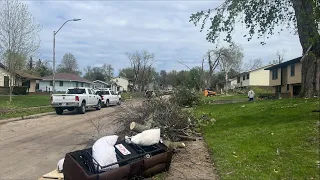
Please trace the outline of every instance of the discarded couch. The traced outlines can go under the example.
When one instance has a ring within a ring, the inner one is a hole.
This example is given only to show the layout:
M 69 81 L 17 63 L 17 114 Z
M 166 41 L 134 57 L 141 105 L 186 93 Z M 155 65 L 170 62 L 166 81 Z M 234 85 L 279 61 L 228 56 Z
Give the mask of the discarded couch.
M 99 179 L 116 180 L 121 180 L 130 179 L 137 176 L 148 177 L 152 176 L 163 171 L 167 171 L 170 166 L 173 153 L 173 150 L 167 148 L 164 144 L 160 143 L 155 144 L 150 146 L 142 146 L 134 144 L 129 144 L 124 141 L 120 141 L 115 144 L 115 149 L 117 161 L 118 162 L 110 164 L 106 166 L 100 166 L 97 162 L 92 156 L 92 148 L 85 149 L 67 153 L 64 160 L 63 169 L 64 178 L 67 180 L 95 180 Z M 113 165 L 117 164 L 119 167 L 112 169 L 106 168 Z M 108 169 L 106 172 L 102 170 L 102 169 Z

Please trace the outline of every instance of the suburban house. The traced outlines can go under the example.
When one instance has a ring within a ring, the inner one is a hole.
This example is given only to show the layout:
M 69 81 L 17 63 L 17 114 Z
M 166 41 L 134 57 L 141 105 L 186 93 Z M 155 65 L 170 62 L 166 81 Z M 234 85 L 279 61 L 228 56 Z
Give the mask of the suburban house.
M 118 85 L 114 82 L 112 82 L 108 83 L 100 80 L 97 80 L 93 81 L 93 88 L 96 89 L 105 88 L 109 88 L 114 91 L 118 91 L 117 86 Z
M 269 71 L 265 70 L 267 68 L 272 66 L 273 65 L 269 65 L 267 66 L 261 67 L 253 70 L 247 71 L 237 75 L 235 78 L 236 80 L 235 88 L 244 88 L 252 86 L 264 87 L 268 87 L 269 85 Z M 233 80 L 233 83 L 235 82 L 234 78 Z M 234 85 L 234 84 L 230 84 L 230 86 Z
M 270 84 L 273 88 L 273 93 L 276 95 L 280 95 L 284 97 L 291 97 L 295 96 L 299 94 L 301 90 L 301 74 L 302 62 L 300 61 L 302 57 L 300 57 L 293 59 L 267 68 L 265 69 L 269 71 L 269 79 Z
M 56 73 L 55 76 L 55 91 L 58 92 L 66 92 L 67 89 L 71 87 L 93 87 L 93 83 L 79 76 L 73 74 L 65 73 Z M 42 77 L 42 79 L 39 84 L 39 87 L 42 92 L 45 92 L 52 91 L 53 82 L 52 81 L 53 76 L 51 74 L 50 76 Z
M 128 79 L 123 77 L 118 76 L 120 77 L 113 78 L 111 81 L 116 83 L 118 87 L 117 86 L 117 91 L 130 91 L 132 86 L 132 82 Z
M 15 77 L 13 81 L 13 85 L 16 86 L 26 86 L 27 88 L 27 92 L 36 92 L 39 84 L 37 82 L 42 79 L 41 78 L 27 73 L 21 71 L 17 71 Z M 0 63 L 0 94 L 8 94 L 9 92 L 10 74 L 6 69 L 4 65 Z

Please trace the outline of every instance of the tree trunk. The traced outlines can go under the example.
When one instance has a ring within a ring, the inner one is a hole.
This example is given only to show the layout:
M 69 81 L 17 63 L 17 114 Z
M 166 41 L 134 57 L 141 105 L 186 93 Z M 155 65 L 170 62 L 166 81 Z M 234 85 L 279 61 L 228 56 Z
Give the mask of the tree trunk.
M 303 54 L 307 53 L 308 48 L 312 45 L 310 52 L 310 54 L 306 56 L 303 60 L 302 64 L 301 77 L 302 75 L 301 82 L 301 91 L 300 96 L 307 97 L 311 97 L 315 94 L 317 89 L 319 89 L 319 70 L 318 66 L 320 62 L 320 37 L 318 31 L 318 26 L 316 22 L 315 23 L 315 18 L 313 12 L 313 4 L 312 0 L 291 0 L 295 11 L 295 15 L 297 20 L 297 25 L 299 37 L 300 42 L 303 50 Z
M 225 71 L 225 86 L 226 84 L 225 91 L 225 95 L 227 95 L 228 87 L 228 73 L 229 72 Z

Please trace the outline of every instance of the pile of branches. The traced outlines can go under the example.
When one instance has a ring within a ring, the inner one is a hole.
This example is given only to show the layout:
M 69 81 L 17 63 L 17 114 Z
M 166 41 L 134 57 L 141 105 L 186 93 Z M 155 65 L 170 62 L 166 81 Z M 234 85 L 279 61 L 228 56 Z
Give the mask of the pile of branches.
M 127 136 L 131 136 L 148 129 L 156 128 L 160 128 L 161 132 L 161 136 L 165 141 L 166 145 L 173 148 L 177 147 L 182 147 L 185 145 L 180 141 L 189 140 L 194 140 L 201 139 L 201 134 L 197 131 L 199 128 L 199 122 L 192 112 L 186 109 L 184 109 L 180 106 L 167 98 L 157 97 L 146 100 L 140 104 L 136 104 L 133 106 L 125 108 L 126 110 L 119 114 L 117 118 L 118 122 L 121 124 L 121 128 L 118 133 L 122 139 L 125 135 Z

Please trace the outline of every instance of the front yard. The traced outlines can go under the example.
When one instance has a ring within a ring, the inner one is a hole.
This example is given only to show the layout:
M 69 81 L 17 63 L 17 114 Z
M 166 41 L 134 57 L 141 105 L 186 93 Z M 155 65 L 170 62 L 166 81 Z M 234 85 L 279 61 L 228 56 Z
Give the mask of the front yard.
M 204 127 L 202 130 L 206 141 L 210 150 L 219 175 L 223 179 L 319 179 L 319 170 L 320 166 L 319 157 L 319 122 L 320 116 L 319 112 L 312 112 L 312 110 L 319 109 L 319 99 L 284 99 L 280 100 L 266 100 L 251 102 L 246 102 L 231 104 L 214 105 L 204 104 L 196 108 L 196 111 L 199 115 L 205 113 L 216 120 L 214 125 Z
M 0 96 L 0 119 L 4 119 L 9 118 L 18 117 L 47 112 L 53 111 L 53 110 L 50 106 L 49 108 L 50 102 L 50 95 L 23 95 L 19 96 L 14 96 L 12 97 L 13 99 L 11 103 L 9 101 L 9 96 Z

